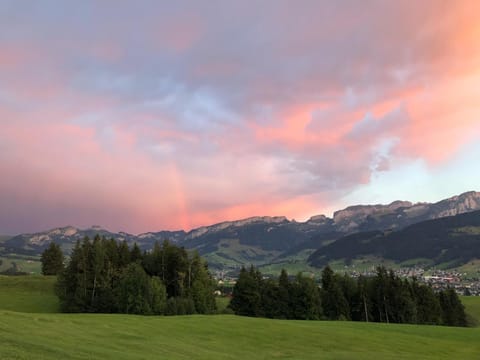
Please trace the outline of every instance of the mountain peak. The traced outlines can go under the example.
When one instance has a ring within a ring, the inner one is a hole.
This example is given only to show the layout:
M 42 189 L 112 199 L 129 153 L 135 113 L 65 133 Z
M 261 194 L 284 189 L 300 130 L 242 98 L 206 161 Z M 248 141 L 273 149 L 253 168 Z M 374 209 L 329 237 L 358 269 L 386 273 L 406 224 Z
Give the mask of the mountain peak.
M 437 212 L 436 216 L 431 218 L 436 218 L 455 215 L 471 211 L 480 209 L 480 192 L 470 191 L 459 195 L 451 197 L 433 204 L 433 206 Z
M 307 221 L 307 222 L 312 223 L 323 223 L 329 220 L 330 219 L 326 216 L 322 214 L 318 215 L 315 215 L 310 217 Z
M 259 222 L 267 223 L 276 224 L 289 221 L 285 216 L 256 216 L 239 220 L 231 221 L 227 221 L 208 226 L 201 227 L 193 230 L 188 234 L 188 238 L 194 238 L 202 235 L 208 232 L 211 233 L 220 231 L 230 227 L 239 227 L 255 223 L 261 223 Z
M 334 212 L 333 218 L 335 223 L 338 224 L 346 221 L 352 223 L 347 227 L 353 227 L 357 225 L 367 217 L 374 214 L 379 214 L 393 212 L 399 209 L 404 208 L 408 208 L 412 207 L 412 203 L 408 201 L 402 201 L 398 200 L 386 205 L 381 204 L 369 205 L 360 205 L 350 206 L 342 210 Z

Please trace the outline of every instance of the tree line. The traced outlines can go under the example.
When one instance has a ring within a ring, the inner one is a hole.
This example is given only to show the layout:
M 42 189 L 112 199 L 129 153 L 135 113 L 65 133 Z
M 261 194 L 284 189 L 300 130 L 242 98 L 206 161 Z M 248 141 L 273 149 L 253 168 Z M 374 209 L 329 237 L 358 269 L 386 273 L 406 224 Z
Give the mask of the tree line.
M 42 255 L 42 270 L 44 274 L 57 274 L 56 292 L 63 312 L 80 312 L 179 315 L 196 313 L 207 314 L 217 311 L 214 294 L 215 284 L 206 264 L 196 252 L 190 253 L 183 248 L 175 246 L 166 240 L 160 245 L 157 241 L 150 252 L 142 252 L 136 243 L 131 248 L 124 242 L 119 242 L 96 235 L 93 241 L 87 237 L 77 242 L 71 253 L 70 258 L 65 267 L 59 259 L 59 246 L 52 243 Z
M 233 297 L 229 306 L 238 315 L 284 319 L 333 320 L 344 320 L 393 323 L 428 324 L 454 326 L 468 326 L 463 305 L 453 288 L 435 293 L 430 286 L 420 283 L 414 278 L 404 280 L 382 267 L 377 268 L 376 276 L 353 278 L 347 275 L 335 274 L 328 265 L 322 272 L 321 284 L 317 284 L 313 279 L 299 274 L 292 281 L 284 269 L 277 280 L 265 279 L 259 270 L 252 267 L 248 270 L 243 267 L 233 290 Z

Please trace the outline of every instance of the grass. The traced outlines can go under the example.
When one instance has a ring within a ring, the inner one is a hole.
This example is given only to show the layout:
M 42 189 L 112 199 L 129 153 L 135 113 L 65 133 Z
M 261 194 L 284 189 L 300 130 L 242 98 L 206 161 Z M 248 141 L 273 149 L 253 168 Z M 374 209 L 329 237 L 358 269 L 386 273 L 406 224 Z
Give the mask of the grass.
M 228 297 L 217 297 L 216 300 L 217 309 L 218 313 L 221 313 L 225 311 L 230 302 L 230 298 Z
M 241 244 L 239 239 L 224 239 L 219 241 L 218 246 L 218 251 L 204 255 L 204 257 L 207 261 L 210 267 L 211 268 L 232 270 L 233 269 L 239 269 L 244 264 L 248 264 L 259 265 L 272 260 L 281 253 L 278 251 L 268 251 L 257 247 Z
M 460 273 L 466 274 L 467 278 L 480 278 L 480 259 L 473 259 L 468 262 L 456 268 Z
M 4 271 L 12 267 L 14 262 L 15 263 L 18 271 L 25 272 L 31 274 L 40 274 L 41 270 L 41 263 L 39 257 L 33 257 L 18 255 L 10 254 L 6 256 L 0 256 L 1 263 L 0 266 L 0 271 Z
M 285 269 L 289 275 L 296 275 L 300 272 L 304 274 L 314 274 L 318 279 L 323 269 L 319 268 L 311 267 L 305 260 L 301 261 L 298 261 L 289 261 L 270 264 L 259 266 L 259 270 L 263 273 L 261 274 L 277 277 L 280 275 L 282 269 Z
M 480 329 L 447 328 L 443 327 L 312 321 L 287 321 L 247 318 L 226 315 L 210 316 L 150 317 L 115 315 L 28 314 L 2 311 L 0 315 L 2 321 L 0 325 L 0 359 L 30 359 L 34 353 L 36 359 L 137 359 L 141 358 L 184 359 L 370 359 L 450 359 L 455 358 L 468 359 L 477 358 L 480 353 Z
M 402 262 L 398 264 L 401 267 L 413 267 L 417 266 L 425 268 L 428 268 L 433 265 L 434 261 L 430 259 L 424 258 L 414 258 Z
M 249 318 L 227 315 L 164 317 L 149 317 L 125 315 L 79 314 L 45 313 L 55 310 L 58 305 L 52 298 L 54 277 L 27 276 L 23 277 L 0 277 L 0 359 L 177 359 L 390 359 L 469 359 L 480 358 L 480 328 L 452 328 L 448 327 L 317 321 L 287 321 Z M 480 298 L 463 298 L 469 312 L 480 317 Z M 31 304 L 27 305 L 27 300 L 17 301 L 28 294 Z
M 477 297 L 471 296 L 463 296 L 462 295 L 461 300 L 465 307 L 465 310 L 467 314 L 474 322 L 477 326 L 480 325 L 480 297 L 476 296 Z
M 55 277 L 35 276 L 0 276 L 0 309 L 29 313 L 53 313 L 58 312 L 59 308 L 58 300 L 54 293 L 54 289 Z

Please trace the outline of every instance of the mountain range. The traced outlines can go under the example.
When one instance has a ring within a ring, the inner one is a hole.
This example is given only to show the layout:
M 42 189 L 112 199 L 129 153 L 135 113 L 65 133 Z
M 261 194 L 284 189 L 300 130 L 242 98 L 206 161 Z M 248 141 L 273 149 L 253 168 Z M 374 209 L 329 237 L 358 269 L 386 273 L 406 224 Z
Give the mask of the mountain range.
M 355 205 L 335 212 L 332 218 L 322 215 L 317 215 L 304 222 L 298 222 L 282 216 L 274 217 L 265 216 L 225 222 L 197 228 L 187 232 L 182 230 L 151 232 L 135 235 L 123 232 L 115 233 L 96 226 L 84 230 L 69 226 L 32 234 L 21 234 L 0 242 L 0 253 L 6 254 L 13 253 L 29 255 L 38 255 L 53 241 L 61 245 L 64 252 L 68 254 L 76 241 L 86 236 L 91 238 L 97 234 L 133 244 L 135 242 L 144 250 L 150 249 L 156 241 L 167 239 L 188 249 L 195 249 L 208 260 L 210 267 L 219 269 L 224 268 L 233 268 L 247 264 L 263 265 L 275 263 L 283 263 L 298 259 L 305 261 L 308 257 L 311 264 L 319 266 L 329 259 L 346 258 L 341 253 L 343 248 L 346 254 L 356 255 L 348 251 L 353 247 L 352 238 L 353 234 L 360 234 L 359 241 L 368 241 L 372 244 L 376 244 L 385 232 L 392 235 L 386 237 L 388 243 L 394 244 L 398 237 L 412 225 L 431 220 L 454 216 L 480 210 L 480 193 L 472 191 L 434 203 L 413 203 L 406 201 L 396 201 L 386 205 Z M 387 255 L 379 251 L 377 255 Z

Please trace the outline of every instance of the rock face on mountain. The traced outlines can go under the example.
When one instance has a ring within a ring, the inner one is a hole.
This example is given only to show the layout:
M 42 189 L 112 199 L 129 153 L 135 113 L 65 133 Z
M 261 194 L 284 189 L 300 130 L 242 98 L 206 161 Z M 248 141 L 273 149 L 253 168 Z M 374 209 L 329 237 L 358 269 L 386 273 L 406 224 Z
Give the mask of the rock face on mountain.
M 265 264 L 277 261 L 286 257 L 315 250 L 345 235 L 363 231 L 388 230 L 397 230 L 422 221 L 460 214 L 480 209 L 480 193 L 470 192 L 434 203 L 419 203 L 415 204 L 405 201 L 396 201 L 388 205 L 357 205 L 335 212 L 333 218 L 322 215 L 317 215 L 304 222 L 290 221 L 283 216 L 273 217 L 265 216 L 224 222 L 191 230 L 190 232 L 180 231 L 168 231 L 152 232 L 136 235 L 121 232 L 113 233 L 98 227 L 81 230 L 70 226 L 39 233 L 18 235 L 0 244 L 0 253 L 15 253 L 40 254 L 52 240 L 60 244 L 65 252 L 69 252 L 77 240 L 87 236 L 93 238 L 96 234 L 121 241 L 126 241 L 131 244 L 135 242 L 144 250 L 150 249 L 156 241 L 170 240 L 188 249 L 195 249 L 208 259 L 210 266 L 223 267 L 227 264 L 238 266 L 244 264 Z
M 195 229 L 191 231 L 186 235 L 185 239 L 189 240 L 197 238 L 207 234 L 211 235 L 212 234 L 217 233 L 229 228 L 236 228 L 244 226 L 249 226 L 253 224 L 258 224 L 262 223 L 271 224 L 278 224 L 288 222 L 287 218 L 283 216 L 279 216 L 275 217 L 263 216 L 265 217 L 253 217 L 245 219 L 234 221 L 229 221 L 207 226 L 202 227 Z
M 472 191 L 456 196 L 449 198 L 434 204 L 433 203 L 430 210 L 431 219 L 439 218 L 448 216 L 452 216 L 476 210 L 480 209 L 480 193 Z
M 348 232 L 357 231 L 365 222 L 369 220 L 369 217 L 379 217 L 398 212 L 404 209 L 412 207 L 412 203 L 405 201 L 396 201 L 388 205 L 360 205 L 348 207 L 346 209 L 335 212 L 333 218 L 334 222 L 338 229 L 344 232 Z
M 476 192 L 468 192 L 463 194 L 449 198 L 433 204 L 427 203 L 420 203 L 414 204 L 404 201 L 396 201 L 388 205 L 360 205 L 354 206 L 335 212 L 333 220 L 338 232 L 350 233 L 364 231 L 394 229 L 398 229 L 422 221 L 456 215 L 480 209 L 480 193 Z

